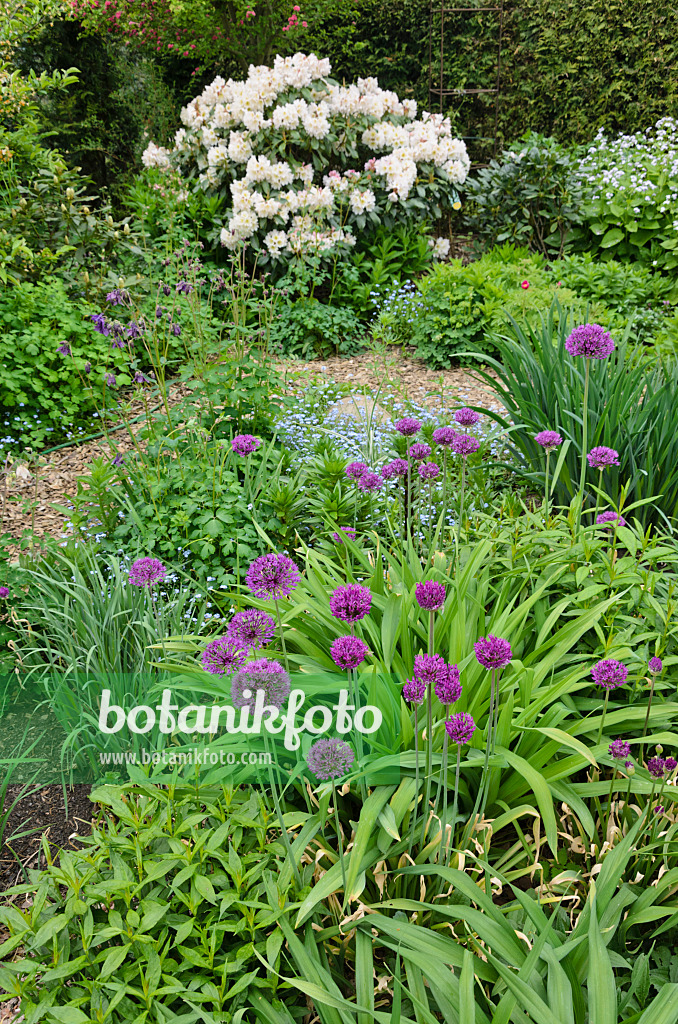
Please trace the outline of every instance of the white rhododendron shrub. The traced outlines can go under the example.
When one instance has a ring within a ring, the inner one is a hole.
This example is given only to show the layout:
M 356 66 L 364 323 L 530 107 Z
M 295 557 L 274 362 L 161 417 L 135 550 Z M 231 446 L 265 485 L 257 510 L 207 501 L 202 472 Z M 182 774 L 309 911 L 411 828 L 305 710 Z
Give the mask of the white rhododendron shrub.
M 246 81 L 216 79 L 180 112 L 184 127 L 177 131 L 172 150 L 150 144 L 142 157 L 146 167 L 178 170 L 193 187 L 223 195 L 230 209 L 220 231 L 221 243 L 232 250 L 245 241 L 260 253 L 260 262 L 305 253 L 336 254 L 355 245 L 357 235 L 383 223 L 387 228 L 399 221 L 440 217 L 444 208 L 460 208 L 456 187 L 465 181 L 470 164 L 464 142 L 452 137 L 449 118 L 426 112 L 418 119 L 416 102 L 381 89 L 374 77 L 343 87 L 330 78 L 330 61 L 299 53 L 292 57 L 276 57 L 272 68 L 251 66 Z M 446 248 L 441 238 L 432 244 L 434 256 L 445 256 Z

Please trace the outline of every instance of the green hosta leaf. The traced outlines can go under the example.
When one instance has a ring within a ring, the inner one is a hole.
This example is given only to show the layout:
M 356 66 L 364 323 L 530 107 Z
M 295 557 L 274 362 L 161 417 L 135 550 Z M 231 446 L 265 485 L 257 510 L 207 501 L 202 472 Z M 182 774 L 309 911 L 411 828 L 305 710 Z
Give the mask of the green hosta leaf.
M 621 242 L 624 238 L 624 234 L 619 228 L 613 228 L 608 230 L 602 238 L 599 244 L 600 244 L 601 248 L 608 248 Z

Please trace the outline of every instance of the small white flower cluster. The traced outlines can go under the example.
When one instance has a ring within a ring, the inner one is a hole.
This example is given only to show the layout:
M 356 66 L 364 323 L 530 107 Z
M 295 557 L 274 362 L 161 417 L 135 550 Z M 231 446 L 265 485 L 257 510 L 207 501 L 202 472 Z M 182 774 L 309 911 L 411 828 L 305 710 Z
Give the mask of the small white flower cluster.
M 443 259 L 449 255 L 450 247 L 450 240 L 442 237 L 438 237 L 435 240 L 430 238 L 428 244 L 433 250 L 433 256 L 437 259 Z
M 230 186 L 233 210 L 221 232 L 222 244 L 232 248 L 258 234 L 273 258 L 287 249 L 298 251 L 299 244 L 314 252 L 330 252 L 338 243 L 353 245 L 352 220 L 362 229 L 366 217 L 374 218 L 407 200 L 415 184 L 426 187 L 434 183 L 456 201 L 455 186 L 463 183 L 471 166 L 464 142 L 452 137 L 449 118 L 426 112 L 417 120 L 417 103 L 412 100 L 400 101 L 396 93 L 381 89 L 374 78 L 359 79 L 354 85 L 340 86 L 327 80 L 331 70 L 329 60 L 299 53 L 291 57 L 275 57 L 273 67 L 250 67 L 246 81 L 225 80 L 219 76 L 180 112 L 183 126 L 176 134 L 172 152 L 150 143 L 142 158 L 146 167 L 197 167 L 199 184 L 203 189 Z M 352 131 L 355 142 L 380 155 L 367 160 L 362 171 L 347 167 L 349 146 L 344 140 Z M 303 164 L 293 154 L 308 153 Z M 314 181 L 319 162 L 321 183 Z

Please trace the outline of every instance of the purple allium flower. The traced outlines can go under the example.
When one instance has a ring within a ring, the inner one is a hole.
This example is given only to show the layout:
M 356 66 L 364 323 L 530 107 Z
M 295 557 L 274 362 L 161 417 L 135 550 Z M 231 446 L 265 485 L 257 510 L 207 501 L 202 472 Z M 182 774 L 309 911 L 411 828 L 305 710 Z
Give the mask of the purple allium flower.
M 10 588 L 9 588 L 5 586 L 0 586 L 0 598 L 3 599 L 9 596 L 10 592 Z
M 415 678 L 428 685 L 433 685 L 440 681 L 446 680 L 448 673 L 448 666 L 442 656 L 424 654 L 415 656 L 414 663 L 414 674 Z
M 116 376 L 112 373 L 108 373 L 105 378 L 105 383 L 109 386 L 116 386 Z
M 428 444 L 419 442 L 414 444 L 409 448 L 408 453 L 410 457 L 415 460 L 421 460 L 427 458 L 431 455 L 431 449 Z
M 58 346 L 56 351 L 60 354 L 66 356 L 71 356 L 71 349 L 68 343 L 64 341 Z
M 404 436 L 412 436 L 418 433 L 421 429 L 421 423 L 416 419 L 409 417 L 405 417 L 395 422 L 394 429 Z
M 180 336 L 182 328 L 180 324 L 174 321 L 170 326 L 172 333 L 176 336 Z
M 251 563 L 246 576 L 246 584 L 254 596 L 261 599 L 270 599 L 277 600 L 290 595 L 297 587 L 301 579 L 301 575 L 297 567 L 291 559 L 281 554 L 267 554 L 257 558 Z
M 650 774 L 655 778 L 663 778 L 666 770 L 666 764 L 663 758 L 656 756 L 657 757 L 650 758 L 647 763 L 647 767 Z
M 446 706 L 456 702 L 461 695 L 462 689 L 459 670 L 457 665 L 448 665 L 446 676 L 438 680 L 435 685 L 435 693 L 439 701 Z
M 426 684 L 414 676 L 414 678 L 406 682 L 403 687 L 403 698 L 409 703 L 417 705 L 422 705 L 426 692 Z
M 131 566 L 129 572 L 129 582 L 134 585 L 139 586 L 150 586 L 156 582 L 165 578 L 167 573 L 167 570 L 163 563 L 157 559 L 150 557 L 142 557 L 134 562 Z
M 357 535 L 355 529 L 351 527 L 345 527 L 343 526 L 339 528 L 342 533 L 345 534 L 348 539 L 355 540 Z M 337 544 L 343 544 L 343 540 L 339 532 L 334 532 L 332 536 L 334 540 Z
M 663 664 L 660 658 L 656 657 L 652 657 L 649 661 L 648 667 L 651 674 L 657 675 L 662 672 L 663 668 Z
M 593 448 L 587 455 L 589 466 L 593 468 L 601 469 L 619 464 L 619 456 L 618 452 L 610 448 L 603 446 L 599 446 Z
M 366 491 L 375 491 L 380 489 L 383 484 L 383 479 L 379 474 L 369 471 L 362 474 L 356 481 L 356 486 L 359 490 Z
M 611 510 L 608 510 L 598 515 L 596 519 L 596 524 L 599 525 L 604 526 L 609 530 L 613 528 L 611 524 L 615 524 L 618 526 L 626 526 L 627 524 L 623 517 L 619 514 Z
M 452 743 L 460 746 L 469 743 L 476 729 L 476 725 L 471 715 L 466 713 L 458 713 L 453 715 L 445 723 L 445 729 L 449 738 Z
M 355 753 L 348 744 L 335 738 L 317 740 L 308 751 L 307 762 L 310 769 L 317 778 L 324 781 L 340 778 L 346 773 L 355 760 Z
M 469 455 L 477 451 L 480 447 L 480 441 L 476 438 L 470 435 L 457 435 L 454 439 L 451 446 L 453 452 L 465 458 Z
M 131 304 L 129 293 L 123 289 L 115 289 L 106 295 L 106 300 L 113 305 L 118 305 Z
M 588 359 L 594 358 L 603 359 L 609 356 L 615 348 L 611 335 L 599 324 L 585 324 L 577 327 L 573 330 L 565 342 L 565 348 L 571 356 L 581 356 Z
M 664 805 L 658 804 L 654 807 L 654 811 L 655 815 L 659 815 L 664 813 L 665 809 Z
M 346 670 L 356 668 L 365 658 L 370 652 L 366 643 L 361 639 L 354 636 L 348 635 L 337 638 L 332 644 L 330 651 L 332 658 L 336 665 Z
M 241 667 L 245 660 L 247 653 L 241 640 L 225 635 L 209 642 L 201 654 L 201 662 L 204 670 L 212 674 L 220 676 L 234 672 Z
M 232 441 L 232 450 L 236 453 L 242 456 L 246 456 L 251 454 L 257 450 L 261 444 L 261 439 L 252 435 L 246 434 L 242 434 L 234 437 Z
M 118 466 L 124 464 L 124 460 L 125 458 L 123 453 L 117 453 L 112 461 L 112 465 Z
M 290 693 L 290 677 L 283 667 L 278 662 L 265 659 L 259 659 L 249 663 L 243 667 L 234 675 L 231 685 L 231 699 L 234 707 L 239 708 L 254 706 L 259 689 L 265 693 L 265 703 L 281 709 Z
M 608 690 L 616 688 L 622 685 L 626 682 L 628 671 L 628 667 L 616 659 L 603 659 L 592 667 L 591 673 L 596 684 Z
M 467 407 L 462 407 L 454 412 L 454 420 L 460 425 L 466 427 L 472 426 L 479 422 L 481 417 L 477 412 Z
M 227 627 L 227 636 L 231 638 L 236 639 L 250 651 L 265 647 L 275 634 L 275 620 L 261 609 L 247 609 L 234 615 Z
M 427 462 L 419 465 L 418 470 L 418 474 L 422 480 L 431 480 L 437 478 L 440 474 L 440 467 L 434 462 Z
M 188 282 L 184 280 L 182 280 L 177 283 L 176 288 L 177 293 L 181 293 L 188 294 L 194 290 L 192 285 Z
M 609 745 L 608 750 L 609 756 L 617 760 L 624 760 L 630 756 L 630 743 L 617 738 Z
M 332 615 L 346 622 L 355 622 L 365 617 L 370 612 L 372 595 L 368 587 L 357 584 L 347 584 L 337 587 L 330 597 L 329 604 Z
M 142 336 L 142 331 L 139 324 L 134 321 L 130 321 L 127 327 L 126 332 L 133 340 Z
M 398 477 L 406 477 L 408 465 L 406 460 L 402 459 L 396 459 L 382 467 L 381 471 L 381 475 L 384 480 L 391 480 Z
M 665 767 L 668 772 L 672 772 L 678 766 L 678 762 L 675 758 L 671 757 L 667 757 L 665 760 Z
M 443 607 L 445 600 L 446 594 L 444 585 L 436 581 L 426 581 L 415 584 L 415 598 L 420 607 L 424 609 L 434 611 Z
M 486 638 L 481 637 L 474 645 L 474 649 L 476 657 L 479 663 L 489 670 L 496 669 L 500 669 L 508 665 L 512 657 L 512 651 L 510 643 L 506 640 L 489 634 Z
M 453 428 L 446 426 L 435 429 L 432 435 L 432 439 L 435 444 L 442 447 L 449 447 L 452 445 L 454 438 L 458 436 L 456 431 Z
M 96 331 L 104 336 L 110 336 L 110 326 L 104 315 L 100 313 L 99 314 L 95 314 L 90 317 L 91 320 L 94 324 Z
M 85 364 L 84 368 L 84 372 L 88 375 L 91 371 L 91 364 L 88 360 Z
M 554 450 L 557 447 L 563 443 L 563 438 L 557 432 L 549 430 L 545 430 L 535 435 L 534 440 L 548 451 Z
M 369 471 L 369 467 L 365 463 L 359 462 L 350 462 L 345 469 L 345 473 L 350 479 L 357 480 L 365 473 Z

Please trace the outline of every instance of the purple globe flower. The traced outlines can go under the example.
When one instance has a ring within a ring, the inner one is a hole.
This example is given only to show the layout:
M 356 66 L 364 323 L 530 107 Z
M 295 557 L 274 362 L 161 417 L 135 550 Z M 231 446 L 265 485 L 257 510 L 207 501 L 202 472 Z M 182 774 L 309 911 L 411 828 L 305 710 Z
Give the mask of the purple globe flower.
M 238 640 L 250 651 L 266 646 L 275 634 L 275 620 L 261 609 L 247 609 L 234 615 L 227 627 L 227 636 Z
M 365 473 L 369 471 L 369 467 L 365 463 L 359 462 L 350 462 L 345 469 L 345 474 L 351 479 L 357 480 Z
M 428 685 L 433 685 L 440 681 L 446 680 L 448 672 L 448 666 L 441 655 L 432 655 L 424 654 L 415 656 L 414 663 L 414 676 L 422 682 Z
M 338 528 L 348 539 L 355 540 L 357 535 L 355 529 L 350 527 L 343 527 Z M 334 540 L 337 544 L 343 544 L 342 536 L 338 532 L 334 532 L 332 536 Z
M 369 471 L 361 475 L 356 481 L 356 485 L 359 490 L 366 491 L 375 491 L 380 489 L 383 484 L 383 479 L 379 474 Z
M 346 622 L 355 622 L 365 617 L 370 612 L 372 596 L 369 588 L 358 584 L 347 584 L 337 587 L 330 597 L 329 604 L 332 615 Z
M 234 675 L 231 686 L 231 699 L 234 707 L 238 708 L 254 706 L 259 689 L 265 693 L 265 703 L 281 709 L 290 693 L 290 677 L 283 667 L 278 662 L 265 659 L 258 659 L 247 664 Z
M 450 447 L 458 433 L 452 428 L 446 426 L 435 429 L 432 436 L 434 444 L 443 447 Z
M 457 435 L 454 439 L 451 446 L 453 452 L 465 458 L 469 455 L 474 453 L 480 449 L 480 441 L 476 438 L 470 435 Z
M 457 665 L 448 665 L 446 676 L 438 680 L 435 685 L 435 693 L 439 701 L 446 706 L 455 703 L 461 695 L 462 689 L 459 670 Z
M 129 582 L 136 586 L 150 586 L 156 582 L 165 578 L 167 573 L 167 569 L 160 560 L 149 557 L 145 557 L 137 560 L 131 565 L 129 573 Z
M 257 450 L 261 444 L 261 439 L 255 436 L 247 434 L 242 434 L 234 437 L 232 441 L 232 450 L 237 454 L 244 456 L 248 456 Z
M 598 515 L 596 519 L 596 524 L 599 525 L 604 526 L 609 530 L 613 529 L 612 524 L 616 524 L 616 526 L 627 526 L 626 520 L 619 514 L 611 510 L 608 510 Z
M 410 417 L 405 417 L 395 422 L 394 426 L 397 431 L 404 436 L 412 436 L 416 434 L 420 431 L 422 424 L 417 420 Z
M 510 643 L 506 640 L 489 634 L 486 638 L 480 638 L 474 645 L 475 654 L 479 663 L 489 670 L 500 669 L 508 665 L 512 657 L 512 651 Z
M 678 766 L 678 762 L 675 758 L 671 757 L 667 757 L 665 760 L 665 767 L 668 772 L 672 772 Z
M 8 597 L 10 593 L 10 588 L 9 588 L 5 586 L 0 586 L 0 599 L 4 599 Z
M 666 763 L 663 758 L 656 756 L 648 760 L 647 765 L 648 770 L 651 776 L 655 778 L 663 778 L 666 771 Z
M 618 738 L 609 745 L 608 752 L 610 756 L 616 760 L 624 760 L 630 756 L 630 743 L 619 738 Z
M 241 667 L 245 660 L 247 652 L 241 640 L 225 635 L 208 643 L 201 655 L 201 662 L 204 670 L 212 674 L 221 676 L 232 673 Z
M 656 657 L 652 657 L 649 661 L 648 667 L 651 674 L 657 675 L 662 672 L 663 668 L 663 664 L 660 658 Z
M 617 465 L 619 465 L 619 456 L 618 452 L 610 448 L 603 446 L 593 447 L 587 456 L 588 461 L 591 468 L 601 469 Z
M 307 762 L 311 771 L 318 779 L 325 781 L 339 778 L 346 774 L 355 759 L 354 751 L 347 743 L 335 738 L 317 740 L 308 751 Z
M 297 567 L 291 559 L 281 554 L 268 554 L 257 558 L 251 563 L 246 576 L 246 584 L 254 596 L 261 599 L 270 599 L 277 600 L 290 595 L 297 587 L 301 579 L 301 575 Z
M 565 342 L 565 348 L 571 356 L 579 356 L 589 359 L 593 358 L 600 359 L 606 358 L 614 351 L 615 345 L 610 334 L 599 324 L 585 324 L 577 327 L 573 330 Z
M 426 684 L 415 677 L 404 684 L 403 689 L 403 698 L 409 703 L 417 705 L 422 705 L 426 692 Z
M 418 474 L 422 480 L 432 480 L 437 478 L 440 474 L 440 468 L 435 462 L 426 462 L 428 463 L 423 463 L 418 466 Z
M 396 459 L 382 467 L 381 471 L 381 475 L 384 480 L 391 480 L 398 477 L 403 477 L 407 475 L 407 471 L 408 465 L 406 460 L 402 459 Z
M 481 417 L 477 412 L 467 407 L 462 407 L 454 412 L 454 420 L 460 425 L 466 427 L 472 426 L 479 422 Z
M 414 460 L 422 460 L 428 458 L 431 454 L 431 448 L 427 443 L 418 442 L 411 446 L 408 451 L 409 456 Z
M 608 690 L 614 689 L 622 685 L 626 682 L 628 671 L 628 667 L 616 659 L 603 659 L 592 667 L 591 673 L 596 684 Z
M 451 743 L 455 744 L 460 746 L 469 743 L 476 729 L 476 725 L 471 715 L 466 713 L 458 713 L 453 715 L 445 723 L 445 729 Z
M 535 435 L 534 440 L 548 451 L 551 451 L 563 443 L 563 438 L 556 431 L 546 430 Z
M 332 644 L 330 650 L 332 658 L 336 665 L 346 670 L 356 668 L 365 658 L 370 652 L 366 643 L 361 639 L 354 636 L 348 635 L 337 638 Z
M 444 585 L 435 581 L 426 581 L 415 584 L 415 598 L 420 607 L 424 609 L 434 611 L 443 607 L 445 600 L 446 594 Z
M 664 805 L 658 804 L 654 807 L 654 811 L 655 815 L 659 815 L 664 813 L 665 809 Z

